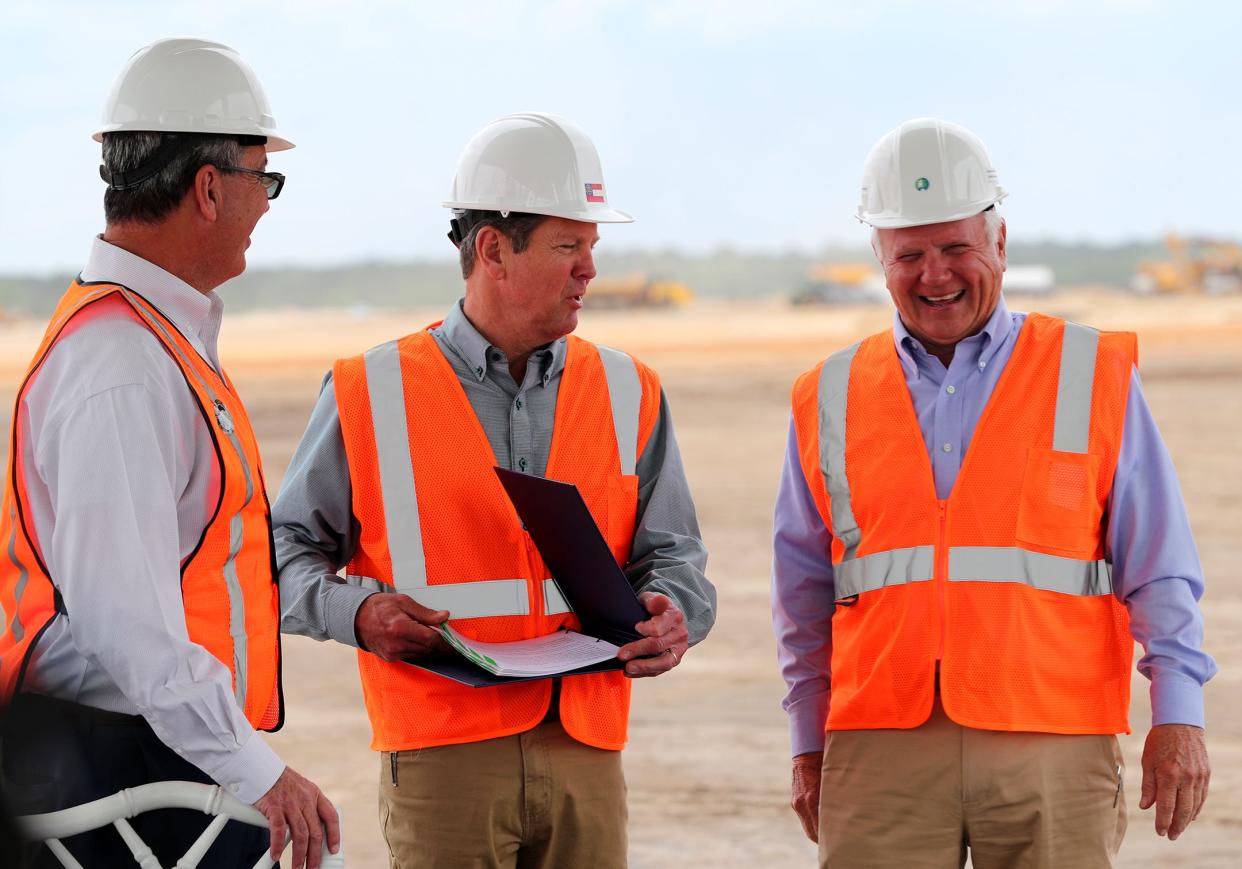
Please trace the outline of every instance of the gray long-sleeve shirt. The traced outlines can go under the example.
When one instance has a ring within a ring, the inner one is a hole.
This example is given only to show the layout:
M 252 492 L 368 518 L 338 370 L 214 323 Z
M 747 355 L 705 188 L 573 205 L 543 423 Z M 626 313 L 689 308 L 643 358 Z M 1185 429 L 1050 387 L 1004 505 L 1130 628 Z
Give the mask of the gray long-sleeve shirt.
M 336 574 L 351 558 L 359 540 L 359 523 L 352 511 L 352 489 L 333 385 L 329 372 L 305 433 L 292 459 L 272 512 L 281 587 L 282 631 L 358 646 L 353 626 L 358 607 L 373 591 L 344 583 Z M 704 575 L 706 556 L 665 397 L 661 395 L 658 419 L 636 467 L 639 483 L 636 527 L 630 560 L 624 570 L 635 590 L 665 593 L 684 612 L 692 645 L 704 639 L 715 619 L 716 591 Z M 456 374 L 486 434 L 499 466 L 543 476 L 550 449 L 557 396 L 566 356 L 564 337 L 531 355 L 521 385 L 510 376 L 507 356 L 487 341 L 467 319 L 459 301 L 432 334 Z

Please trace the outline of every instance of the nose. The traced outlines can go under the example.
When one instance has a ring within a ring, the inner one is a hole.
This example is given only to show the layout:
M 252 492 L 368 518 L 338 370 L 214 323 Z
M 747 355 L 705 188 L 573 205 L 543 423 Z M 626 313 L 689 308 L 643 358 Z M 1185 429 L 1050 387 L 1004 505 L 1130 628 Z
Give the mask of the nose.
M 580 258 L 575 269 L 575 277 L 585 283 L 593 279 L 597 273 L 593 258 L 593 253 L 588 247 Z
M 923 259 L 923 267 L 922 280 L 925 284 L 934 285 L 945 283 L 951 278 L 951 271 L 947 258 L 936 250 L 927 254 Z

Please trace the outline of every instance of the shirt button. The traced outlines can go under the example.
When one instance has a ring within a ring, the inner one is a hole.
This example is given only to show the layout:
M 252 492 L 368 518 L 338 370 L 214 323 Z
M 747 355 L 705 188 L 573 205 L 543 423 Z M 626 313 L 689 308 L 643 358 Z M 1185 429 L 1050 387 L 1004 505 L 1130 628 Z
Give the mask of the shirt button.
M 474 370 L 477 377 L 482 377 L 484 373 L 484 369 L 482 367 L 478 367 Z
M 519 459 L 518 464 L 520 470 L 524 472 L 527 468 L 527 461 L 524 457 Z
M 519 411 L 522 409 L 523 405 L 522 401 L 519 397 L 515 402 L 515 409 Z
M 951 395 L 955 393 L 955 386 L 949 384 L 946 388 L 946 392 Z
M 944 443 L 942 448 L 945 453 L 951 453 L 953 448 L 951 443 Z
M 980 360 L 977 366 L 981 369 L 985 369 L 987 364 L 986 361 Z

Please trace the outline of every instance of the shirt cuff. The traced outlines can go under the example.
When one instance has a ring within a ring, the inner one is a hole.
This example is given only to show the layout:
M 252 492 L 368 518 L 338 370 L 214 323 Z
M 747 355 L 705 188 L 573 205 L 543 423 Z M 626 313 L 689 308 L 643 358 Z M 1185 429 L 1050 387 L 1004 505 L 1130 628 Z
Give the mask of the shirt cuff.
M 715 618 L 715 591 L 709 586 L 705 589 L 695 587 L 692 578 L 686 583 L 691 587 L 684 587 L 678 584 L 670 577 L 662 576 L 642 587 L 641 591 L 657 592 L 668 597 L 683 614 L 688 635 L 688 646 L 693 647 L 705 639 L 714 624 Z
M 789 718 L 792 751 L 791 756 L 814 752 L 823 752 L 825 743 L 825 726 L 828 697 L 827 693 L 810 695 L 790 704 L 785 708 Z
M 256 732 L 251 732 L 250 737 L 212 776 L 222 787 L 243 803 L 252 805 L 269 791 L 285 769 L 285 764 Z
M 326 595 L 324 612 L 325 626 L 330 637 L 337 642 L 357 648 L 361 648 L 355 632 L 356 614 L 362 603 L 376 591 L 347 583 L 331 582 Z
M 1196 680 L 1177 672 L 1165 672 L 1153 678 L 1150 688 L 1150 696 L 1152 711 L 1152 725 L 1181 724 L 1196 726 L 1201 728 L 1205 727 L 1203 688 Z

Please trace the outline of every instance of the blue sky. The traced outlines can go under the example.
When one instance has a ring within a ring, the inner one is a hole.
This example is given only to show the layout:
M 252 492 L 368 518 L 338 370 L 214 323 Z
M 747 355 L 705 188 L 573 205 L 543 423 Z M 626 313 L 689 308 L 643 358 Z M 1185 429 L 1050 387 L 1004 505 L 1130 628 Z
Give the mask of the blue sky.
M 1237 93 L 1242 80 L 1242 7 L 1230 3 L 1145 0 L 1039 0 L 840 3 L 830 0 L 528 2 L 371 0 L 85 2 L 8 0 L 0 19 L 0 273 L 76 269 L 102 223 L 98 146 L 90 140 L 112 80 L 135 48 L 162 36 L 195 35 L 227 42 L 245 55 L 264 83 L 281 129 L 299 146 L 271 160 L 290 182 L 254 235 L 251 265 L 322 264 L 449 255 L 443 200 L 461 147 L 487 120 L 514 111 L 555 111 L 590 132 L 600 150 L 612 205 L 635 214 L 637 224 L 604 228 L 606 248 L 813 250 L 826 242 L 866 244 L 866 231 L 852 219 L 863 158 L 876 139 L 905 118 L 930 115 L 962 123 L 984 138 L 1010 197 L 1004 207 L 1012 239 L 1121 241 L 1179 231 L 1242 236 L 1242 116 Z

